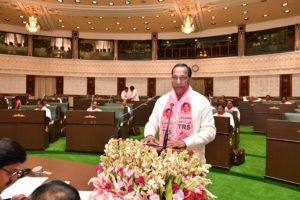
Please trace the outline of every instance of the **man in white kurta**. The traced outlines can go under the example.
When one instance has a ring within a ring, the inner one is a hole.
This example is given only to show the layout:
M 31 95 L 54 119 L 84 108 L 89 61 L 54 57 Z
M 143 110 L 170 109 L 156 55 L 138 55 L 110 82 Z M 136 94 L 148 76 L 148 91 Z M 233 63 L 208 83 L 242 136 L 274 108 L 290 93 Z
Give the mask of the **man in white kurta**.
M 226 117 L 230 118 L 230 127 L 231 125 L 233 129 L 235 127 L 234 120 L 232 114 L 229 113 L 225 111 L 225 106 L 223 105 L 218 105 L 217 109 L 217 113 L 214 114 L 214 116 Z
M 238 108 L 234 107 L 232 101 L 227 101 L 227 106 L 225 107 L 225 111 L 228 112 L 233 113 L 235 110 L 237 113 L 237 117 L 240 122 L 240 112 Z
M 172 70 L 172 84 L 173 90 L 159 98 L 156 103 L 148 122 L 145 127 L 144 134 L 145 138 L 142 142 L 147 143 L 159 143 L 154 137 L 159 128 L 164 116 L 170 108 L 166 108 L 171 105 L 172 112 L 174 123 L 177 126 L 172 128 L 171 138 L 168 142 L 168 148 L 188 148 L 200 154 L 203 162 L 205 162 L 205 145 L 214 140 L 216 132 L 213 115 L 209 101 L 202 95 L 192 89 L 189 84 L 190 82 L 192 71 L 186 64 L 176 64 Z M 186 101 L 190 104 L 191 110 L 190 110 L 192 133 L 188 133 L 186 137 L 176 137 L 181 127 L 177 122 L 180 115 L 183 120 L 186 113 L 183 113 L 182 109 L 186 102 Z M 162 144 L 162 137 L 160 139 L 160 144 Z

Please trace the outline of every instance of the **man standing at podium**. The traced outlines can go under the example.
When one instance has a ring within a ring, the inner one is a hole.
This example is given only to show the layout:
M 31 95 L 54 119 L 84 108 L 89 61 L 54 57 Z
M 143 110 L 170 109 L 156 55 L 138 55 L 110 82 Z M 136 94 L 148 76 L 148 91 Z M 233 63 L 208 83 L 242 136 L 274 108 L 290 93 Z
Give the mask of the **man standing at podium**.
M 209 101 L 204 96 L 193 90 L 190 84 L 192 72 L 191 68 L 184 64 L 176 64 L 173 68 L 171 74 L 173 90 L 159 98 L 156 103 L 148 122 L 145 127 L 144 134 L 145 137 L 143 141 L 145 143 L 150 143 L 163 144 L 164 136 L 167 129 L 169 134 L 167 147 L 172 148 L 188 148 L 200 154 L 203 162 L 205 162 L 205 145 L 214 140 L 216 134 L 216 130 L 214 122 L 214 119 Z M 156 140 L 154 136 L 159 129 L 160 141 Z

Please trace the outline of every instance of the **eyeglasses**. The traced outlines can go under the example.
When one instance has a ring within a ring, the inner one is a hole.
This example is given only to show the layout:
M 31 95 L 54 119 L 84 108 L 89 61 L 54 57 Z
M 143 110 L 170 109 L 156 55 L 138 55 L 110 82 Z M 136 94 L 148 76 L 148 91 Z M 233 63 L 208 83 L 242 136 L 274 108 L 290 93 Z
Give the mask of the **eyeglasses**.
M 11 172 L 4 168 L 0 168 L 1 169 L 7 173 L 10 177 L 11 178 L 16 177 L 14 176 L 19 176 L 19 172 L 21 172 L 19 170 L 15 170 L 12 172 Z
M 185 81 L 189 78 L 188 77 L 184 76 L 176 77 L 178 76 L 172 76 L 172 80 L 175 81 L 177 81 L 179 79 L 181 81 Z

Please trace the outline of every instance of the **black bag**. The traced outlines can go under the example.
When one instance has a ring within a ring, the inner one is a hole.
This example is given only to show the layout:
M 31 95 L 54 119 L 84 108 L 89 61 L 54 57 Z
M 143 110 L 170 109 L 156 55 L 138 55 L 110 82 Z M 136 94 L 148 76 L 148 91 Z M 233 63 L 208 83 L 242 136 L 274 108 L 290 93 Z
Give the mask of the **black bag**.
M 233 152 L 233 165 L 239 165 L 245 162 L 245 150 L 242 148 L 237 148 L 239 149 L 234 149 Z

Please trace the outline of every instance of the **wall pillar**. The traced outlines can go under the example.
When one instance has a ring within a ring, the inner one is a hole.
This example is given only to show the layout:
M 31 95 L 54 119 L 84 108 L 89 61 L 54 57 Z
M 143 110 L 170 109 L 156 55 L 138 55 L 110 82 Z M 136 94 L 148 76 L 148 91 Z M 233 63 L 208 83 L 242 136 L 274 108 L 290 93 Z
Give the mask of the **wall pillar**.
M 152 42 L 152 60 L 157 60 L 157 56 L 158 57 L 157 55 L 158 45 L 157 46 L 158 33 L 153 33 L 151 34 Z
M 78 59 L 79 57 L 79 47 L 78 49 L 79 45 L 79 32 L 77 31 L 72 31 L 72 58 L 74 59 Z
M 239 25 L 238 28 L 238 56 L 240 57 L 245 55 L 245 31 L 246 27 L 243 23 L 243 25 Z

